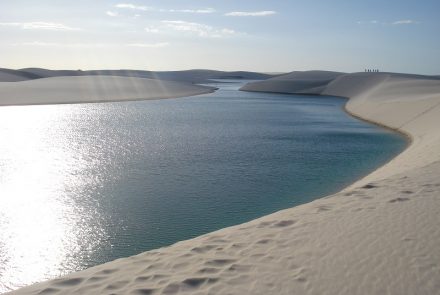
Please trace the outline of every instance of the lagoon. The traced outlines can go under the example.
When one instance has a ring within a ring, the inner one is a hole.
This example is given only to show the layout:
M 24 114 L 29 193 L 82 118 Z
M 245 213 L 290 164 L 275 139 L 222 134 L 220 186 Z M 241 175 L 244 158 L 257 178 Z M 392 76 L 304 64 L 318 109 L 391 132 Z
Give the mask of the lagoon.
M 212 84 L 220 89 L 213 94 L 184 98 L 149 101 L 89 104 L 0 107 L 0 292 L 4 291 L 159 247 L 307 202 L 339 190 L 388 161 L 406 146 L 404 138 L 387 130 L 355 119 L 342 111 L 345 99 L 333 97 L 254 93 L 237 91 L 244 82 L 231 80 Z

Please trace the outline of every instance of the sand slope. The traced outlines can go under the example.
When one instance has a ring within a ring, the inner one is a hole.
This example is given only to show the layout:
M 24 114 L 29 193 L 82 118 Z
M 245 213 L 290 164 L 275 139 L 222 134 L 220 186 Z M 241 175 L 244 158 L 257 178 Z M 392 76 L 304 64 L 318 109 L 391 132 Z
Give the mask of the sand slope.
M 239 225 L 208 234 L 164 248 L 121 259 L 60 278 L 21 289 L 12 294 L 306 294 L 420 294 L 439 294 L 440 286 L 440 154 L 440 81 L 430 77 L 414 77 L 406 75 L 359 73 L 339 76 L 321 88 L 320 93 L 350 97 L 346 107 L 352 114 L 395 128 L 412 136 L 412 144 L 408 149 L 385 166 L 341 192 L 307 204 L 288 209 Z M 261 85 L 251 84 L 258 90 Z
M 130 100 L 137 100 L 167 98 L 188 96 L 212 92 L 215 88 L 168 81 L 164 81 L 151 79 L 108 76 L 82 76 L 76 77 L 73 76 L 69 77 L 56 77 L 31 80 L 19 82 L 6 82 L 0 83 L 0 105 L 50 104 L 59 103 L 79 103 Z
M 267 79 L 276 76 L 262 73 L 242 71 L 235 71 L 231 72 L 210 70 L 195 70 L 173 71 L 154 71 L 132 70 L 91 70 L 87 71 L 77 70 L 52 70 L 40 68 L 27 68 L 19 70 L 0 69 L 0 82 L 7 82 L 43 78 L 65 76 L 114 76 L 131 77 L 155 79 L 195 83 L 205 83 L 213 79 L 241 79 L 258 80 Z M 21 80 L 13 80 L 7 75 L 2 73 L 2 71 L 21 77 Z
M 307 71 L 303 72 L 295 71 L 288 74 L 279 76 L 266 80 L 247 84 L 240 90 L 249 91 L 280 92 L 283 93 L 320 93 L 323 89 L 327 85 L 336 78 L 345 74 L 340 72 L 322 71 Z

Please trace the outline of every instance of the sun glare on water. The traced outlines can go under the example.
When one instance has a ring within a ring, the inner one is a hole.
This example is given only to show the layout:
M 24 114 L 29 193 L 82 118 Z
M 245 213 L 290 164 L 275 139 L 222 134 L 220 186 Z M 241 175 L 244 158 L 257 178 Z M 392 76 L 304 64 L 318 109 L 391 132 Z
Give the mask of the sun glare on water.
M 86 159 L 72 152 L 79 147 L 65 142 L 75 135 L 69 133 L 68 118 L 71 114 L 68 106 L 26 106 L 22 107 L 1 107 L 0 112 L 0 124 L 3 136 L 0 146 L 0 274 L 3 282 L 11 282 L 11 285 L 0 285 L 0 293 L 13 288 L 63 274 L 66 269 L 75 270 L 81 267 L 76 256 L 82 243 L 77 243 L 81 239 L 90 239 L 90 248 L 100 240 L 95 238 L 103 234 L 100 229 L 86 227 L 88 220 L 82 220 L 86 214 L 77 214 L 84 209 L 77 199 L 71 197 L 73 192 L 81 187 L 81 182 L 86 182 L 81 172 L 89 165 Z M 78 143 L 78 139 L 71 142 Z

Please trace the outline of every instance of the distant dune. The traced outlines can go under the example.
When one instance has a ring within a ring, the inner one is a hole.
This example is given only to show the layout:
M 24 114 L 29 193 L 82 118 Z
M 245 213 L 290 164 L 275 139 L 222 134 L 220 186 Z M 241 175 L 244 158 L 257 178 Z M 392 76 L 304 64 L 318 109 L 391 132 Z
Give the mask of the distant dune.
M 287 74 L 278 76 L 264 81 L 258 82 L 250 83 L 241 88 L 241 90 L 248 91 L 280 92 L 285 93 L 319 93 L 323 88 L 321 87 L 325 86 L 337 77 L 343 75 L 345 73 L 325 71 L 303 71 L 305 72 L 296 71 Z
M 176 82 L 151 79 L 128 77 L 106 76 L 73 76 L 67 77 L 57 77 L 37 79 L 18 82 L 4 82 L 0 83 L 0 105 L 50 104 L 65 103 L 76 103 L 97 102 L 112 101 L 153 99 L 179 97 L 195 95 L 206 93 L 213 92 L 216 88 Z
M 229 72 L 209 70 L 166 71 L 160 72 L 133 70 L 95 70 L 91 71 L 71 70 L 51 70 L 39 68 L 27 68 L 19 70 L 0 69 L 0 105 L 71 103 L 147 99 L 189 96 L 213 91 L 214 88 L 191 85 L 211 82 L 217 79 L 234 79 L 261 80 L 277 76 L 267 74 L 242 71 Z
M 42 78 L 41 77 L 32 73 L 28 73 L 23 71 L 0 68 L 0 82 L 11 82 L 22 81 L 32 79 Z
M 404 79 L 427 80 L 440 80 L 440 76 L 429 76 L 410 74 L 387 73 L 385 72 L 373 73 L 363 72 L 348 74 L 339 72 L 319 71 L 298 71 L 268 79 L 247 84 L 239 90 L 247 91 L 270 92 L 309 94 L 324 94 L 335 93 L 334 95 L 338 96 L 351 97 L 364 91 L 369 89 L 373 86 L 388 79 Z
M 346 74 L 342 72 L 326 71 L 312 70 L 310 71 L 296 71 L 282 75 L 272 78 L 272 80 L 327 80 L 329 81 L 334 79 L 339 76 Z
M 24 68 L 26 69 L 14 70 L 4 69 L 0 69 L 0 82 L 8 82 L 51 77 L 66 76 L 90 76 L 95 75 L 104 76 L 116 76 L 133 77 L 155 79 L 196 83 L 205 83 L 217 79 L 237 79 L 260 80 L 267 79 L 276 76 L 268 74 L 242 71 L 227 72 L 223 71 L 207 70 L 166 71 L 157 71 L 125 70 L 93 70 L 89 71 L 73 70 L 51 70 L 40 68 Z M 23 78 L 19 80 L 11 80 L 14 78 L 8 77 L 11 75 Z

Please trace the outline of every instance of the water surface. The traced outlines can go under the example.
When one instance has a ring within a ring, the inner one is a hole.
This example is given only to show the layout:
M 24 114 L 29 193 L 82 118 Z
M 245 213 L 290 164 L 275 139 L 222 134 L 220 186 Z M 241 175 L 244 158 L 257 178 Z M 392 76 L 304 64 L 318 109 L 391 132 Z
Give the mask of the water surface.
M 404 148 L 406 142 L 400 136 L 348 116 L 342 109 L 345 100 L 340 98 L 239 92 L 240 81 L 216 85 L 222 89 L 213 94 L 187 98 L 137 102 L 65 105 L 0 107 L 0 292 L 169 244 L 303 203 L 338 190 L 390 159 Z

